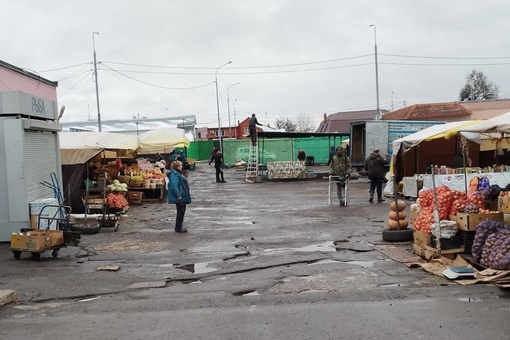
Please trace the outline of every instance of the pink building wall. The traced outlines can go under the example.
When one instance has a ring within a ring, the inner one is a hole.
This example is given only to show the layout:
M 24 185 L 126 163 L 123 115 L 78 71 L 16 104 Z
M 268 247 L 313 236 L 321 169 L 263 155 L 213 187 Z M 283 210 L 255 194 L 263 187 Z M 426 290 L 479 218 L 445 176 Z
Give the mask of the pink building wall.
M 49 100 L 57 102 L 57 96 L 56 85 L 54 86 L 48 84 L 43 80 L 37 80 L 4 67 L 5 66 L 0 65 L 0 91 L 18 91 Z

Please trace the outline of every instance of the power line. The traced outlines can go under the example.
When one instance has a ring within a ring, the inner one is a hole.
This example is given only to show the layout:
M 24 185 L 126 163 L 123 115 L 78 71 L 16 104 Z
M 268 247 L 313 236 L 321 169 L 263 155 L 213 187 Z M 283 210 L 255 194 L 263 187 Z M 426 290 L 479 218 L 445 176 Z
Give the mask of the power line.
M 391 54 L 387 54 L 379 53 L 379 55 L 386 56 L 396 57 L 401 58 L 407 58 L 428 59 L 437 59 L 456 60 L 454 59 L 461 60 L 484 60 L 505 59 L 510 59 L 510 57 L 457 57 L 435 56 L 419 56 L 409 55 Z
M 127 76 L 129 75 L 124 74 L 118 70 L 116 70 L 103 63 L 102 65 L 109 69 L 110 70 L 129 79 L 151 86 L 164 89 L 175 90 L 188 90 L 201 88 L 214 84 L 214 82 L 212 82 L 205 84 L 197 86 L 191 87 L 176 88 L 163 86 L 154 84 L 137 79 L 133 77 Z

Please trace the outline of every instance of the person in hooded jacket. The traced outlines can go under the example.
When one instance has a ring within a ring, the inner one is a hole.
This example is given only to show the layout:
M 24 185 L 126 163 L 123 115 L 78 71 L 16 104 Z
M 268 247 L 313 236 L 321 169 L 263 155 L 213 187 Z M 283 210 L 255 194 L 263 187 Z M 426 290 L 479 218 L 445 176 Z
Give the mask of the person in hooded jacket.
M 340 145 L 335 148 L 335 153 L 330 164 L 330 168 L 329 175 L 338 177 L 337 186 L 337 195 L 339 202 L 341 206 L 345 206 L 346 202 L 347 195 L 346 190 L 346 182 L 352 172 L 352 165 L 349 157 L 343 153 L 343 149 Z
M 168 185 L 168 204 L 175 204 L 177 212 L 176 217 L 175 232 L 180 233 L 186 233 L 187 229 L 183 228 L 183 221 L 186 210 L 186 206 L 191 203 L 191 199 L 188 181 L 182 173 L 183 169 L 182 161 L 173 161 L 171 167 L 173 168 L 167 173 Z
M 365 162 L 365 169 L 367 170 L 370 181 L 370 192 L 369 202 L 372 203 L 374 198 L 374 192 L 377 192 L 377 202 L 383 202 L 384 200 L 382 197 L 382 185 L 384 177 L 386 173 L 385 165 L 389 162 L 389 156 L 383 157 L 380 155 L 378 147 L 367 158 Z

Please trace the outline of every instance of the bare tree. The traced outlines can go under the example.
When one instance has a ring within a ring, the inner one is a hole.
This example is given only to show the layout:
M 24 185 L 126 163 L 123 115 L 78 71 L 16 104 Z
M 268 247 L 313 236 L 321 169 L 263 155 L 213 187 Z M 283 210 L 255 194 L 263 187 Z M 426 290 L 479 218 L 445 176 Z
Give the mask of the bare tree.
M 460 96 L 459 97 L 460 101 L 473 100 L 483 100 L 498 99 L 499 91 L 499 87 L 489 81 L 487 77 L 480 71 L 473 70 L 466 78 L 466 83 L 460 92 Z
M 287 132 L 295 132 L 296 130 L 296 124 L 292 122 L 289 118 L 280 118 L 276 120 L 276 127 L 279 129 L 283 129 Z
M 297 131 L 304 132 L 312 132 L 316 130 L 316 128 L 315 124 L 311 119 L 310 117 L 303 114 L 300 114 L 296 119 L 296 127 Z

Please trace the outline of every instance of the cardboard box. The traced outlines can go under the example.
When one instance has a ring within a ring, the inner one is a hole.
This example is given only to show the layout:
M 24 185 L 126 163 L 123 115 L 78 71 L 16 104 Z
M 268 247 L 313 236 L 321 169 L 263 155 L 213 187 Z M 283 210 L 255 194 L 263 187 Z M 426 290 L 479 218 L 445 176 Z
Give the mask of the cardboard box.
M 430 260 L 434 258 L 439 258 L 440 256 L 445 257 L 452 259 L 456 257 L 458 253 L 463 253 L 465 250 L 464 246 L 455 249 L 443 250 L 440 252 L 436 249 L 430 246 L 421 247 L 413 243 L 413 253 L 421 257 L 426 260 Z
M 450 221 L 454 221 L 457 222 L 457 215 L 450 214 L 449 213 L 448 218 Z
M 425 249 L 415 244 L 413 244 L 413 253 L 422 258 L 425 258 Z
M 411 224 L 415 224 L 414 223 L 419 213 L 419 211 L 411 210 L 409 216 L 409 221 Z
M 510 224 L 510 213 L 503 213 L 503 222 L 506 224 Z
M 128 194 L 128 201 L 131 203 L 140 203 L 143 197 L 143 192 L 137 191 L 129 191 Z
M 414 240 L 414 244 L 420 247 L 424 248 L 425 246 L 430 244 L 431 240 L 431 234 L 422 232 L 417 230 L 414 230 L 413 233 Z
M 508 196 L 501 196 L 499 197 L 498 198 L 498 206 L 497 210 L 500 212 L 505 213 L 510 213 L 510 197 Z
M 26 232 L 27 233 L 13 234 L 11 236 L 11 249 L 16 250 L 24 251 L 37 252 L 47 250 L 51 247 L 51 237 L 48 233 L 36 231 Z
M 458 229 L 462 230 L 471 231 L 475 231 L 478 224 L 486 220 L 493 221 L 498 221 L 503 222 L 503 213 L 476 214 L 457 213 L 457 219 Z
M 53 247 L 58 246 L 64 244 L 64 236 L 63 231 L 59 230 L 48 230 L 47 233 L 49 233 L 50 237 L 50 246 Z

